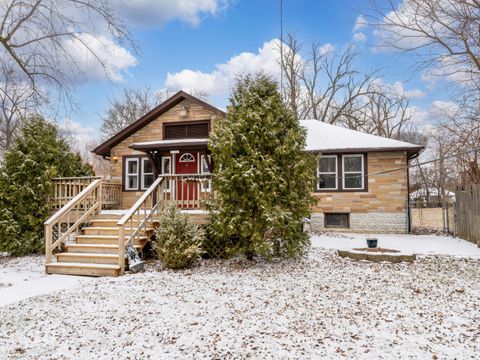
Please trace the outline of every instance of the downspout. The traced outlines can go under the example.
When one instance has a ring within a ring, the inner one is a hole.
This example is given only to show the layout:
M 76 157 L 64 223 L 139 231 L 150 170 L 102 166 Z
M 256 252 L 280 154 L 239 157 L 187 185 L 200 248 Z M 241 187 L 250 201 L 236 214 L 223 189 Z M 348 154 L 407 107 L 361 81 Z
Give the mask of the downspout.
M 410 199 L 410 175 L 409 177 L 410 171 L 409 172 L 410 166 L 410 161 L 418 157 L 420 153 L 418 152 L 416 153 L 410 157 L 409 158 L 407 154 L 407 199 L 406 204 L 407 204 L 406 208 L 407 222 L 407 234 L 411 233 L 411 211 L 410 204 L 411 206 Z

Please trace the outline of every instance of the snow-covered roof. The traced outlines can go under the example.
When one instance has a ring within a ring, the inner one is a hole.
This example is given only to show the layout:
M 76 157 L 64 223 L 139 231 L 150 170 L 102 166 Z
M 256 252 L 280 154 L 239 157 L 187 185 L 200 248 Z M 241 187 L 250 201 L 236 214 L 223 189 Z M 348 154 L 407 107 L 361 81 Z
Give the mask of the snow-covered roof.
M 363 133 L 359 131 L 349 129 L 333 125 L 313 119 L 300 120 L 300 124 L 307 129 L 307 142 L 305 150 L 313 152 L 330 152 L 335 151 L 344 152 L 353 151 L 357 152 L 362 151 L 372 151 L 405 150 L 412 154 L 416 153 L 423 148 L 422 146 L 379 136 Z
M 145 142 L 143 142 L 133 143 L 129 146 L 133 148 L 139 147 L 154 146 L 171 145 L 175 145 L 180 143 L 183 144 L 197 144 L 202 143 L 207 144 L 208 142 L 208 138 L 187 138 L 185 139 L 179 139 L 161 140 Z

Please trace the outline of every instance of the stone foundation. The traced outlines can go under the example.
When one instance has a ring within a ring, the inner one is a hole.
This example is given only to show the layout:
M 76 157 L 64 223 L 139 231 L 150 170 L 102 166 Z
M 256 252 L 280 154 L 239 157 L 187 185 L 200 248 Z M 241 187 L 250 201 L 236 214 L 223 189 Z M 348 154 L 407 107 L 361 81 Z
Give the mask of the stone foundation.
M 407 233 L 407 217 L 406 213 L 378 213 L 373 212 L 369 213 L 350 213 L 350 229 L 331 228 L 325 229 L 324 224 L 324 217 L 323 213 L 311 213 L 311 230 L 314 232 L 318 232 L 327 230 L 330 231 L 345 231 L 367 233 Z

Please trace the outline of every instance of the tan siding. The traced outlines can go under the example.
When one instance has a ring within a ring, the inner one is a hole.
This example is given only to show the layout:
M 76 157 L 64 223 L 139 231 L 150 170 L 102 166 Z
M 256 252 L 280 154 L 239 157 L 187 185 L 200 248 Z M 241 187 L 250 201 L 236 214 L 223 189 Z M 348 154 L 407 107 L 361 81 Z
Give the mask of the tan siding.
M 368 192 L 333 192 L 315 193 L 314 195 L 317 199 L 317 204 L 313 206 L 312 212 L 316 213 L 321 212 L 340 212 L 363 213 L 377 212 L 400 213 L 406 211 L 407 191 L 407 171 L 404 169 L 383 174 L 375 175 L 369 175 L 385 171 L 407 166 L 407 160 L 405 152 L 377 152 L 375 153 L 368 153 Z
M 122 157 L 129 155 L 144 155 L 144 153 L 130 149 L 129 146 L 133 143 L 159 140 L 163 139 L 163 123 L 170 122 L 179 122 L 201 120 L 212 120 L 218 115 L 208 110 L 196 103 L 185 100 L 166 112 L 111 149 L 111 157 L 119 160 L 112 161 L 111 170 L 112 179 L 123 182 L 122 173 Z M 131 207 L 143 192 L 126 192 L 122 191 L 122 203 L 121 207 L 124 209 Z M 189 107 L 188 116 L 184 117 L 179 116 L 183 106 Z

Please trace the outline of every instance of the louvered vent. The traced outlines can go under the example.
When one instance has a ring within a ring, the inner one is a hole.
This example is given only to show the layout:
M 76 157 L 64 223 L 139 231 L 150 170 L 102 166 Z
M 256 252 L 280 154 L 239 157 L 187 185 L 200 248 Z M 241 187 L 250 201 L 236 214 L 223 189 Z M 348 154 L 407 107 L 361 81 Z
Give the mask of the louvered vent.
M 209 133 L 208 131 L 209 123 L 200 123 L 196 124 L 185 124 L 165 125 L 165 134 L 164 139 L 168 140 L 171 139 L 197 138 L 207 138 Z

